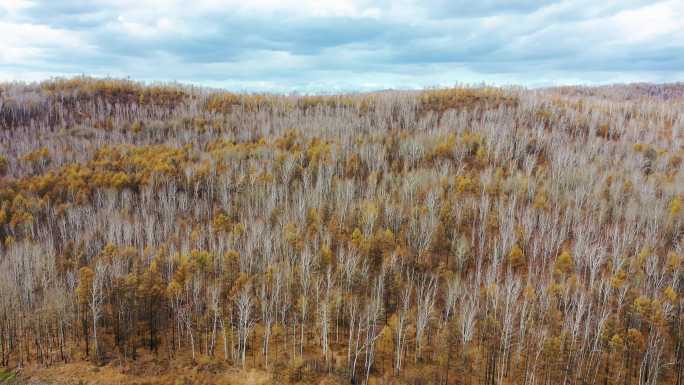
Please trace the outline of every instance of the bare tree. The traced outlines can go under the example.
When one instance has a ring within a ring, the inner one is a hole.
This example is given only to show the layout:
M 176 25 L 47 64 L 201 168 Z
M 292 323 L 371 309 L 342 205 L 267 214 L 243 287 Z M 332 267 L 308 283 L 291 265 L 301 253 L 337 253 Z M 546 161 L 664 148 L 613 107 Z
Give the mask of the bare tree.
M 263 353 L 265 361 L 265 366 L 268 367 L 269 363 L 269 349 L 272 330 L 273 325 L 277 317 L 278 304 L 280 300 L 283 276 L 279 270 L 273 273 L 269 272 L 266 277 L 262 280 L 259 292 L 261 315 L 261 320 L 264 324 L 263 343 Z
M 417 363 L 421 356 L 424 334 L 432 315 L 434 308 L 437 290 L 437 281 L 435 277 L 429 274 L 424 274 L 418 278 L 418 281 L 416 285 L 416 333 L 415 337 L 416 341 L 415 360 Z
M 256 321 L 253 316 L 253 303 L 251 291 L 251 285 L 247 284 L 241 289 L 236 300 L 236 305 L 238 320 L 238 350 L 242 367 L 246 369 L 246 354 L 248 338 L 254 326 Z
M 403 280 L 404 286 L 400 293 L 401 294 L 398 311 L 396 313 L 396 320 L 394 325 L 395 341 L 395 357 L 394 364 L 395 374 L 401 372 L 406 340 L 406 329 L 408 321 L 409 312 L 411 307 L 413 288 L 413 273 L 407 273 Z
M 89 299 L 89 305 L 91 313 L 93 326 L 93 337 L 95 353 L 95 356 L 99 361 L 101 352 L 100 352 L 98 339 L 97 328 L 98 322 L 102 315 L 102 306 L 105 300 L 104 293 L 104 286 L 107 279 L 108 269 L 108 265 L 101 262 L 98 262 L 95 269 Z

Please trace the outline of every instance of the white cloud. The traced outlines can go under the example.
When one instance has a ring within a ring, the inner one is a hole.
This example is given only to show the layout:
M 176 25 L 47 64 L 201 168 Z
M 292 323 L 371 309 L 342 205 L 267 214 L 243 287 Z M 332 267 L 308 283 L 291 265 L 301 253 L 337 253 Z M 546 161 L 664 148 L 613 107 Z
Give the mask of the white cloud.
M 459 0 L 252 0 L 197 0 L 190 3 L 179 0 L 94 0 L 82 3 L 69 0 L 0 1 L 0 79 L 25 79 L 43 75 L 80 74 L 124 76 L 145 80 L 175 80 L 242 89 L 294 90 L 325 90 L 384 88 L 407 88 L 477 82 L 533 85 L 647 80 L 658 81 L 681 81 L 684 62 L 684 3 L 680 0 L 659 1 L 639 0 L 523 0 L 519 2 L 489 0 L 476 4 Z
M 638 9 L 621 12 L 613 17 L 613 21 L 626 42 L 646 42 L 650 40 L 665 39 L 677 37 L 680 42 L 684 41 L 684 2 L 680 0 L 673 0 L 648 6 Z
M 0 21 L 0 34 L 3 38 L 0 42 L 0 64 L 23 64 L 32 60 L 43 59 L 49 55 L 50 51 L 59 50 L 86 50 L 93 49 L 76 33 L 71 31 L 60 29 L 56 29 L 45 25 L 41 25 L 21 23 L 10 23 Z
M 23 9 L 28 8 L 34 5 L 34 3 L 30 1 L 26 0 L 0 0 L 0 9 L 8 13 L 13 14 Z

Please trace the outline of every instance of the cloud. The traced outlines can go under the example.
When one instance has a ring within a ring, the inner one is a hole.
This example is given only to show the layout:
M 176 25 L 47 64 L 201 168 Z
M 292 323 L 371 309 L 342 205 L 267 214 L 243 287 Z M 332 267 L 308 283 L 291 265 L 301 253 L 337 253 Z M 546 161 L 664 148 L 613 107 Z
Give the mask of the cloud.
M 568 83 L 602 83 L 618 81 L 673 81 L 684 80 L 684 3 L 679 0 L 659 1 L 627 0 L 622 1 L 564 0 L 507 1 L 419 0 L 252 0 L 198 0 L 191 3 L 178 0 L 95 0 L 88 2 L 64 0 L 0 0 L 0 80 L 27 79 L 84 74 L 99 76 L 125 76 L 142 80 L 181 81 L 242 90 L 297 91 L 363 90 L 378 88 L 407 88 L 481 82 L 535 86 Z

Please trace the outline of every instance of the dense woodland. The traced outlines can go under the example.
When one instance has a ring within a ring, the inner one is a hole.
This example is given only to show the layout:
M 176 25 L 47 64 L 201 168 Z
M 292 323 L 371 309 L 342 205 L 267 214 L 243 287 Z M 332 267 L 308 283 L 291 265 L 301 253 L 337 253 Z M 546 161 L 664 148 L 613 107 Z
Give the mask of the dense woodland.
M 78 78 L 0 85 L 0 366 L 10 370 L 32 366 L 46 368 L 86 361 L 96 366 L 130 363 L 152 354 L 161 367 L 185 359 L 195 366 L 267 371 L 273 383 L 536 385 L 684 384 L 684 85 L 636 85 L 593 88 L 570 87 L 538 90 L 478 87 L 324 96 L 240 94 L 180 85 L 146 85 L 124 80 Z

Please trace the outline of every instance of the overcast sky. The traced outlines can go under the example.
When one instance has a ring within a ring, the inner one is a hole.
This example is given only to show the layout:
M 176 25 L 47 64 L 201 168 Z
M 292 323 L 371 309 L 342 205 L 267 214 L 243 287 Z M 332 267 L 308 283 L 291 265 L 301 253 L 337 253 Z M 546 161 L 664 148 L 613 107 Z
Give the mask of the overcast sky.
M 85 75 L 123 77 L 147 81 L 176 81 L 245 91 L 324 92 L 394 88 L 417 88 L 481 82 L 500 85 L 518 84 L 531 87 L 561 84 L 587 84 L 643 81 L 668 82 L 684 80 L 684 0 L 654 1 L 630 0 L 576 0 L 568 1 L 534 0 L 511 1 L 493 0 L 377 0 L 194 0 L 190 1 L 154 0 L 0 0 L 0 80 L 38 80 L 58 76 Z

